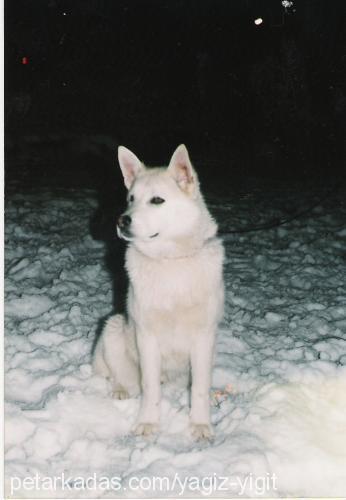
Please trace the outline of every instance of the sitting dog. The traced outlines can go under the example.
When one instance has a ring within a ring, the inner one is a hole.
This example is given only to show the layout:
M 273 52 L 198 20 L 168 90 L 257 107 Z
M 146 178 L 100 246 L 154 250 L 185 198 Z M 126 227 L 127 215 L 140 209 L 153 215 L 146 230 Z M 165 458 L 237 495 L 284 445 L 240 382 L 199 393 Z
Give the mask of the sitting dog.
M 128 195 L 128 208 L 118 219 L 117 228 L 118 236 L 128 242 L 126 254 L 126 267 L 129 277 L 129 287 L 127 301 L 127 316 L 119 315 L 112 316 L 107 322 L 95 349 L 93 364 L 95 372 L 109 378 L 113 386 L 114 396 L 121 399 L 136 396 L 142 391 L 142 401 L 135 432 L 140 435 L 148 435 L 158 430 L 160 414 L 160 387 L 163 374 L 171 375 L 191 368 L 191 406 L 190 419 L 193 436 L 198 439 L 212 437 L 209 396 L 216 330 L 223 313 L 224 291 L 222 271 L 224 255 L 222 243 L 216 235 L 217 226 L 207 208 L 200 190 L 198 179 L 185 146 L 181 144 L 173 154 L 168 167 L 147 168 L 129 149 L 119 146 L 118 157 Z

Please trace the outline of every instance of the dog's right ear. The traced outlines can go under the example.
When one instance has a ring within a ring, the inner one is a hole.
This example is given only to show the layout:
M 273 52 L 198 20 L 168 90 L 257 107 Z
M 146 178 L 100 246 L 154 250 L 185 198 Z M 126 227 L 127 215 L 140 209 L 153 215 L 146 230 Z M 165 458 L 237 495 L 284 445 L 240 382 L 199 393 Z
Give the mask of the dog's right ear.
M 124 146 L 118 146 L 118 159 L 119 163 L 123 176 L 125 185 L 127 189 L 129 189 L 140 172 L 145 168 L 143 164 L 137 157 L 137 156 Z

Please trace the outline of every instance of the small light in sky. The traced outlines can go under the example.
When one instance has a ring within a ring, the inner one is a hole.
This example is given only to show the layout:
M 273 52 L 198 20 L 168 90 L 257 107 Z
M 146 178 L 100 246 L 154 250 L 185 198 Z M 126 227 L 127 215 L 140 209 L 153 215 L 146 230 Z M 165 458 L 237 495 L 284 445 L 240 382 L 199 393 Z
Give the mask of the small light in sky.
M 261 25 L 263 23 L 263 19 L 262 18 L 258 18 L 254 20 L 255 25 Z
M 63 16 L 66 16 L 68 14 L 65 12 L 63 12 Z

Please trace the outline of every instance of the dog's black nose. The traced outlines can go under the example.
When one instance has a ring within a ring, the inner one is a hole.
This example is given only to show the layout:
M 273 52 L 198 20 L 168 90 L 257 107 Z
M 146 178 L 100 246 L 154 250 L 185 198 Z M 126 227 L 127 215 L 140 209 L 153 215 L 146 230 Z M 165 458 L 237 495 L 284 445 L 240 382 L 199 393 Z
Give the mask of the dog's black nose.
M 128 215 L 121 215 L 118 219 L 118 224 L 119 228 L 124 229 L 130 228 L 129 227 L 132 221 L 130 216 Z

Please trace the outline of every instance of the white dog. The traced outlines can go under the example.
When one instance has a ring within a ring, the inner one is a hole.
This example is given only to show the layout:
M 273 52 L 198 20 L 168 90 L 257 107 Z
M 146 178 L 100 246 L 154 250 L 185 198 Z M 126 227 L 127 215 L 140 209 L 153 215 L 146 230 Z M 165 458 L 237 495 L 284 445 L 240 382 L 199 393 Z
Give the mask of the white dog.
M 121 315 L 112 316 L 106 324 L 95 350 L 94 371 L 111 379 L 115 397 L 122 399 L 138 395 L 141 387 L 143 392 L 140 412 L 135 430 L 136 434 L 148 435 L 158 430 L 160 409 L 160 384 L 164 374 L 191 369 L 192 380 L 190 417 L 193 436 L 198 439 L 211 437 L 209 396 L 216 329 L 223 312 L 224 293 L 222 272 L 224 253 L 222 243 L 216 236 L 217 226 L 207 209 L 199 188 L 198 178 L 191 164 L 186 147 L 182 145 L 176 149 L 167 168 L 146 168 L 132 152 L 120 145 L 118 152 L 119 162 L 128 192 L 128 209 L 118 220 L 117 231 L 119 236 L 129 242 L 126 255 L 126 265 L 130 283 L 127 302 L 127 318 Z

